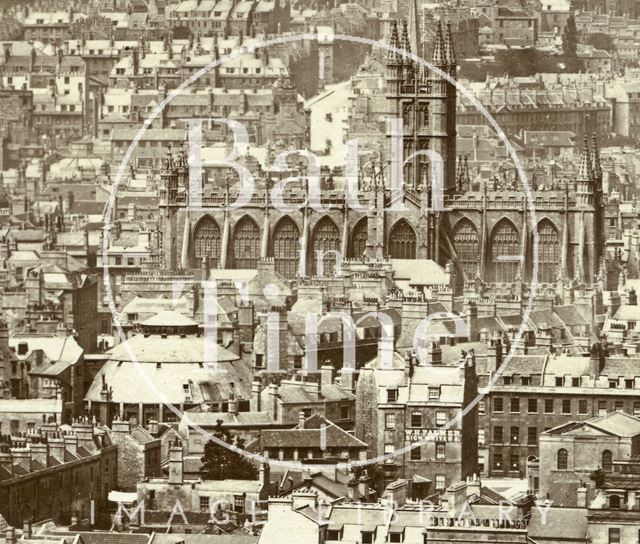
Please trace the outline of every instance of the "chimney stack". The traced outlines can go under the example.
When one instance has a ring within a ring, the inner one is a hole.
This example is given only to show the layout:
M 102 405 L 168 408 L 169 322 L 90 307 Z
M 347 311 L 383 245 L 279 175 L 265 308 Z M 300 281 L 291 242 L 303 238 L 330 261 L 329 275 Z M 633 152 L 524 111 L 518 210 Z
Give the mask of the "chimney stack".
M 588 491 L 586 487 L 582 486 L 577 489 L 577 502 L 576 506 L 580 508 L 587 508 L 587 497 Z
M 128 420 L 114 419 L 112 422 L 111 431 L 114 433 L 121 433 L 125 434 L 130 432 L 130 423 Z
M 82 417 L 72 425 L 76 434 L 78 447 L 79 446 L 91 452 L 96 451 L 97 447 L 94 440 L 93 430 L 93 426 L 90 420 L 86 417 Z
M 159 430 L 159 425 L 158 421 L 154 419 L 150 419 L 147 424 L 147 429 L 149 433 L 155 436 L 158 434 Z
M 59 461 L 64 463 L 64 458 L 65 446 L 64 439 L 58 435 L 55 437 L 50 437 L 48 441 L 50 455 Z
M 31 454 L 31 460 L 37 462 L 46 468 L 48 465 L 48 444 L 43 441 L 41 442 L 30 442 L 29 446 Z
M 277 421 L 279 419 L 278 414 L 278 384 L 271 383 L 268 387 L 269 403 L 269 407 L 272 414 L 272 418 Z
M 181 442 L 177 439 L 171 445 L 169 451 L 169 473 L 168 484 L 183 484 L 184 478 L 184 469 L 183 450 Z
M 348 368 L 343 367 L 340 371 L 339 375 L 340 377 L 340 385 L 342 389 L 348 392 L 353 393 L 354 389 L 354 380 L 355 370 Z
M 321 383 L 322 387 L 329 386 L 333 384 L 334 378 L 334 370 L 333 366 L 329 364 L 326 364 L 321 367 Z
M 77 455 L 78 439 L 75 433 L 64 434 L 64 442 L 66 450 L 70 452 L 75 455 Z
M 253 412 L 257 412 L 261 411 L 261 393 L 262 385 L 260 381 L 256 380 L 252 381 L 251 396 L 251 401 L 250 410 Z

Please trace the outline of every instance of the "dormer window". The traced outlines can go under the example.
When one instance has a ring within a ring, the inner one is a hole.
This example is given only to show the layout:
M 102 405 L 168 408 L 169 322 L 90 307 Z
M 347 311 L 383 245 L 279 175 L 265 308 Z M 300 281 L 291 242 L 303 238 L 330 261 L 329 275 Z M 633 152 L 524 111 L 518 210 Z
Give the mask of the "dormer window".
M 190 401 L 191 399 L 191 388 L 189 383 L 185 383 L 184 385 L 183 383 L 183 390 L 185 397 L 185 399 Z
M 361 531 L 362 544 L 372 544 L 375 540 L 375 528 L 366 528 Z
M 343 534 L 343 526 L 336 524 L 332 524 L 328 526 L 327 535 L 327 540 L 337 541 L 342 540 Z
M 621 505 L 621 500 L 619 495 L 611 495 L 609 498 L 609 508 L 612 509 L 619 509 Z
M 388 389 L 387 392 L 387 402 L 392 403 L 397 401 L 397 397 L 398 391 L 397 389 Z

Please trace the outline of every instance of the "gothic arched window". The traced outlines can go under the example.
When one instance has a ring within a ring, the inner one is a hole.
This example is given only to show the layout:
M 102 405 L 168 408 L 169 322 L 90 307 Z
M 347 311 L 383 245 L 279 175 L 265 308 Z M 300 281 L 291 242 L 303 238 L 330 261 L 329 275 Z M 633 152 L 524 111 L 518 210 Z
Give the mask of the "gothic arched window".
M 403 128 L 405 133 L 412 132 L 413 130 L 413 109 L 411 104 L 404 104 L 402 109 L 403 117 Z
M 294 221 L 286 215 L 276 226 L 273 233 L 273 253 L 276 271 L 285 277 L 290 279 L 295 278 L 298 268 L 300 249 L 300 233 L 298 228 Z
M 259 230 L 255 222 L 249 216 L 244 216 L 236 225 L 233 236 L 233 246 L 234 268 L 239 269 L 256 269 L 260 253 L 260 235 Z
M 477 231 L 471 221 L 465 219 L 460 221 L 456 227 L 454 235 L 454 246 L 461 266 L 464 272 L 467 281 L 475 279 L 478 270 L 479 258 L 479 243 Z
M 557 469 L 560 470 L 567 470 L 568 468 L 568 453 L 566 449 L 559 449 L 557 453 Z
M 520 253 L 518 231 L 509 220 L 503 219 L 496 226 L 493 231 L 491 239 L 491 251 L 493 271 L 493 281 L 500 283 L 513 283 L 517 274 L 518 266 L 518 257 Z
M 362 259 L 365 252 L 368 239 L 368 227 L 367 218 L 362 219 L 356 224 L 352 233 L 351 248 L 350 257 L 358 259 Z
M 393 227 L 389 235 L 389 254 L 392 259 L 416 259 L 416 236 L 412 227 L 404 220 L 399 220 Z
M 538 282 L 543 283 L 553 283 L 555 279 L 557 267 L 560 261 L 560 252 L 558 232 L 553 224 L 547 220 L 542 220 L 538 226 L 538 235 L 539 239 L 538 250 Z
M 429 124 L 429 105 L 428 103 L 424 103 L 420 105 L 420 114 L 421 126 L 426 128 Z
M 338 228 L 332 220 L 327 217 L 323 217 L 315 227 L 312 239 L 310 258 L 312 263 L 311 270 L 313 275 L 332 276 L 335 271 L 337 252 L 340 252 L 341 238 Z M 321 258 L 322 264 L 322 270 L 320 270 L 318 265 Z
M 205 258 L 209 266 L 213 267 L 217 266 L 220 258 L 221 248 L 221 235 L 219 227 L 213 218 L 207 215 L 202 218 L 197 224 L 194 230 L 193 237 L 193 267 L 200 267 L 202 264 L 202 259 Z

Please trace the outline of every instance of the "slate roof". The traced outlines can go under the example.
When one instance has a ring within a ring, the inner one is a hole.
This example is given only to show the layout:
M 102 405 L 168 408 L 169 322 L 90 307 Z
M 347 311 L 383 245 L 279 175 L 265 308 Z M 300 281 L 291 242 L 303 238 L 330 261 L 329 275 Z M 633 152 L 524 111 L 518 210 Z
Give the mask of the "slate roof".
M 271 448 L 318 448 L 321 443 L 323 432 L 326 448 L 367 448 L 366 444 L 321 416 L 314 415 L 304 421 L 305 428 L 262 431 L 260 435 L 260 449 Z M 325 424 L 324 431 L 321 430 L 321 424 Z
M 219 367 L 210 368 L 196 362 L 164 362 L 158 365 L 154 361 L 166 355 L 175 361 L 184 344 L 178 336 L 162 340 L 157 336 L 148 339 L 154 346 L 146 362 L 151 364 L 138 364 L 134 362 L 123 362 L 111 359 L 106 362 L 90 386 L 84 399 L 98 402 L 101 398 L 101 376 L 104 375 L 107 385 L 113 388 L 113 402 L 126 402 L 134 393 L 138 402 L 153 404 L 160 402 L 179 404 L 187 402 L 198 404 L 206 401 L 199 386 L 202 383 L 216 383 L 225 392 L 224 397 L 229 399 L 233 393 L 242 398 L 250 398 L 251 370 L 250 365 L 238 360 L 219 362 Z M 195 351 L 185 347 L 186 356 L 191 357 Z M 192 384 L 188 394 L 185 393 L 184 384 Z M 195 338 L 200 341 L 199 349 L 201 354 L 203 338 Z M 201 361 L 205 361 L 204 356 L 200 355 Z
M 585 318 L 575 305 L 565 305 L 563 306 L 554 306 L 554 311 L 558 316 L 565 324 L 567 326 L 586 325 L 590 325 L 589 321 Z
M 534 542 L 542 542 L 553 544 L 570 541 L 581 542 L 586 542 L 588 527 L 587 514 L 588 512 L 586 508 L 574 508 L 552 507 L 545 511 L 546 516 L 544 518 L 537 508 L 532 509 L 532 513 L 528 528 L 528 536 Z

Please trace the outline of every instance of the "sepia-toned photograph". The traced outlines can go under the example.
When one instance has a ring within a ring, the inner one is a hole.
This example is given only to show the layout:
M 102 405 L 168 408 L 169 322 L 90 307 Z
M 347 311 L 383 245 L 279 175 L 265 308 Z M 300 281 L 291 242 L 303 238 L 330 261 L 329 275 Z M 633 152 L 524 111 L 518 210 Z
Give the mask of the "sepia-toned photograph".
M 640 4 L 624 0 L 0 0 L 0 544 L 640 544 Z

